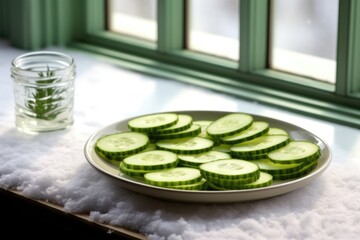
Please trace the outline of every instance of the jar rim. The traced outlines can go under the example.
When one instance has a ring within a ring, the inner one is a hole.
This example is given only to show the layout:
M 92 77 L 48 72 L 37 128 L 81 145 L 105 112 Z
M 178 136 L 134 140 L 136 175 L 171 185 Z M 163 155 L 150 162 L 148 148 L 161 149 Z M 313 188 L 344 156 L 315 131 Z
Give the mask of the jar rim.
M 21 68 L 18 63 L 23 59 L 34 57 L 42 56 L 57 57 L 65 59 L 69 65 L 65 67 L 68 68 L 74 66 L 75 64 L 74 58 L 64 53 L 55 51 L 33 51 L 31 52 L 25 53 L 18 56 L 14 59 L 13 59 L 11 63 L 12 67 L 20 69 L 23 71 L 30 71 L 27 69 Z M 62 69 L 56 69 L 54 72 L 64 70 Z

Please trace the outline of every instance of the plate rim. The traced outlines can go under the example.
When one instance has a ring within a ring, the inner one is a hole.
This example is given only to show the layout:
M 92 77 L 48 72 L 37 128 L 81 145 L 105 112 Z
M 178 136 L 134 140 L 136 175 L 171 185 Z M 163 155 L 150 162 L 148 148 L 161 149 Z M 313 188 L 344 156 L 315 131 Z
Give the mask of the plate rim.
M 273 197 L 293 191 L 307 185 L 324 172 L 330 164 L 332 159 L 332 153 L 329 145 L 325 141 L 309 131 L 303 128 L 291 123 L 273 118 L 257 114 L 246 113 L 254 117 L 254 120 L 261 118 L 280 124 L 284 124 L 293 128 L 303 131 L 319 141 L 323 143 L 324 147 L 321 158 L 323 157 L 323 152 L 327 156 L 323 163 L 305 176 L 290 180 L 280 181 L 280 183 L 261 188 L 238 190 L 226 190 L 222 191 L 204 190 L 197 191 L 195 190 L 187 190 L 173 189 L 154 186 L 139 182 L 134 179 L 129 179 L 119 176 L 113 174 L 100 167 L 91 156 L 92 150 L 94 153 L 94 145 L 92 143 L 97 135 L 105 135 L 107 130 L 121 124 L 123 124 L 133 118 L 151 114 L 164 113 L 190 114 L 218 114 L 241 113 L 246 112 L 233 111 L 199 110 L 184 110 L 180 111 L 172 111 L 154 112 L 126 118 L 112 123 L 99 129 L 91 134 L 84 144 L 84 154 L 86 159 L 90 165 L 103 174 L 117 180 L 120 186 L 128 190 L 160 199 L 188 203 L 225 203 L 251 201 Z M 110 165 L 111 164 L 98 157 L 103 163 Z

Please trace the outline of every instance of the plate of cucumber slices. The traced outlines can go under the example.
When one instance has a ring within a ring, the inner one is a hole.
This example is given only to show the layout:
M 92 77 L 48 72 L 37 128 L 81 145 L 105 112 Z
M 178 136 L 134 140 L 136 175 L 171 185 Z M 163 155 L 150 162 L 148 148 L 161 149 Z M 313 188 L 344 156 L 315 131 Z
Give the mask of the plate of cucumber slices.
M 104 127 L 93 133 L 85 143 L 84 152 L 87 161 L 97 170 L 109 177 L 116 179 L 121 187 L 136 192 L 146 195 L 167 200 L 191 203 L 225 203 L 258 200 L 278 196 L 298 189 L 311 183 L 325 171 L 331 162 L 331 150 L 325 141 L 301 127 L 284 121 L 268 117 L 240 112 L 212 111 L 175 111 L 173 112 L 161 112 L 137 116 L 119 121 Z

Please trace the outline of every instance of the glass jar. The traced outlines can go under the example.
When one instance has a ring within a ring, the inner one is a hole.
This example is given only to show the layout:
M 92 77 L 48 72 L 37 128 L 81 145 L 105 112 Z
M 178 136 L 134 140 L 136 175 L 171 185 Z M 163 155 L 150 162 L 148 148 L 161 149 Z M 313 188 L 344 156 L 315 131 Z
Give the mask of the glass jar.
M 25 132 L 40 132 L 57 130 L 67 128 L 73 124 L 74 83 L 75 75 L 76 77 L 74 58 L 62 53 L 49 51 L 36 51 L 20 55 L 12 61 L 11 76 L 14 86 L 15 108 L 15 122 L 18 129 Z

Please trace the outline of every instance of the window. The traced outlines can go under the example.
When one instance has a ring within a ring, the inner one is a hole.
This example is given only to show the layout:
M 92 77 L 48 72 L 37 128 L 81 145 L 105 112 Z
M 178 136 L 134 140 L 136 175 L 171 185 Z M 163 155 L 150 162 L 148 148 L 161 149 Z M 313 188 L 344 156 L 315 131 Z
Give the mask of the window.
M 109 0 L 108 3 L 108 9 L 107 7 L 108 17 L 107 22 L 109 31 L 121 33 L 123 34 L 137 37 L 152 41 L 157 41 L 156 1 L 157 0 L 130 0 L 132 1 L 124 0 Z
M 121 0 L 55 1 L 46 1 L 45 6 L 36 1 L 21 0 L 17 1 L 3 0 L 0 10 L 0 19 L 8 23 L 0 25 L 0 33 L 14 45 L 31 49 L 57 44 L 68 44 L 72 46 L 112 57 L 124 66 L 139 71 L 206 87 L 211 89 L 243 98 L 287 109 L 351 126 L 360 127 L 360 45 L 360 1 L 318 0 L 171 0 Z M 203 26 L 200 20 L 207 22 L 216 21 L 211 28 Z M 138 6 L 139 13 L 131 7 L 125 7 L 124 3 Z M 294 46 L 296 42 L 310 44 L 306 46 Z M 316 71 L 311 71 L 305 65 L 314 66 Z M 301 28 L 305 33 L 298 36 Z M 290 21 L 287 14 L 293 13 Z M 313 33 L 314 26 L 320 29 Z M 326 33 L 324 38 L 320 32 Z M 291 12 L 294 7 L 297 11 Z
M 273 0 L 271 10 L 271 28 L 270 67 L 277 70 L 284 71 L 316 79 L 329 82 L 334 84 L 336 77 L 336 58 L 338 11 L 339 0 Z
M 187 33 L 187 47 L 189 50 L 198 51 L 206 54 L 210 54 L 234 60 L 239 60 L 239 0 L 207 0 L 205 5 L 202 0 L 190 0 L 188 3 L 187 14 L 188 18 Z

